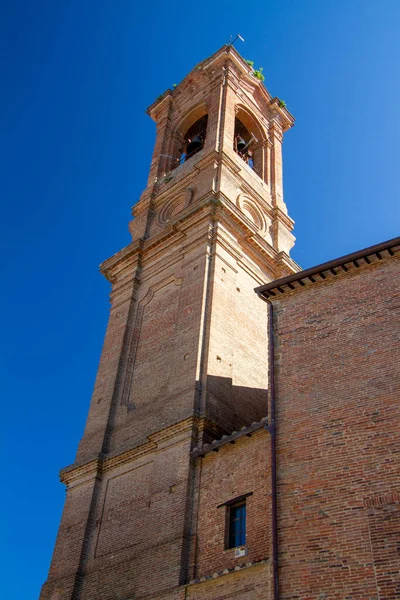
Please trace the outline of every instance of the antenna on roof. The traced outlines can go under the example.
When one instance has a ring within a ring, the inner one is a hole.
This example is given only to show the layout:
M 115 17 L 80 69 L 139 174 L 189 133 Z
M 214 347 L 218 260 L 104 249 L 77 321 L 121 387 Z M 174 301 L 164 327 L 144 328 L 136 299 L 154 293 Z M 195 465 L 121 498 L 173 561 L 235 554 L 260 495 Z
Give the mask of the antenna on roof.
M 230 39 L 228 45 L 229 46 L 233 46 L 235 42 L 239 39 L 243 42 L 245 42 L 244 38 L 239 34 L 237 34 L 235 38 L 232 40 L 233 35 L 230 35 Z

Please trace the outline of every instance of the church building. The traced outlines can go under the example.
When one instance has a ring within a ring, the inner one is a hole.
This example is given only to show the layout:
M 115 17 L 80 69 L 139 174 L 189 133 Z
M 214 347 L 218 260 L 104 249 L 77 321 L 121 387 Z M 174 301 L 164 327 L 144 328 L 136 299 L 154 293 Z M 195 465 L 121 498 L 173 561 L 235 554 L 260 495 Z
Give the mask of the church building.
M 293 224 L 283 198 L 282 167 L 282 135 L 295 124 L 283 101 L 271 96 L 259 76 L 230 44 L 196 66 L 177 87 L 164 93 L 147 111 L 158 128 L 147 186 L 133 210 L 132 242 L 100 266 L 112 287 L 109 321 L 87 422 L 74 463 L 60 471 L 68 492 L 48 577 L 39 600 L 394 600 L 400 598 L 400 379 L 399 320 L 400 316 L 399 237 L 303 271 L 289 256 L 294 243 Z

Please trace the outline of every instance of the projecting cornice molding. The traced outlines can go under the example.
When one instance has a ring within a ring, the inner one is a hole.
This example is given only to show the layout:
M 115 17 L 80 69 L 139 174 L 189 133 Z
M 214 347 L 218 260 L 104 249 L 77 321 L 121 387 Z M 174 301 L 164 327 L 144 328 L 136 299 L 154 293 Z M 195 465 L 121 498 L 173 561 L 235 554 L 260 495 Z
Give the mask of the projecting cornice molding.
M 292 114 L 288 111 L 279 98 L 276 97 L 271 100 L 270 108 L 272 115 L 276 117 L 279 121 L 282 127 L 284 132 L 291 128 L 294 124 L 295 120 Z
M 203 445 L 203 446 L 194 448 L 192 452 L 192 457 L 194 458 L 203 457 L 210 452 L 218 452 L 221 447 L 227 444 L 234 444 L 238 440 L 244 436 L 251 437 L 253 433 L 261 429 L 265 429 L 269 432 L 268 425 L 268 417 L 264 417 L 261 421 L 255 422 L 248 426 L 244 426 L 241 430 L 232 432 L 230 435 L 224 435 L 221 439 L 212 441 L 212 443 Z
M 203 73 L 209 75 L 213 75 L 217 65 L 225 62 L 226 66 L 230 63 L 236 69 L 241 85 L 250 95 L 257 92 L 274 113 L 278 116 L 282 124 L 284 132 L 294 125 L 294 117 L 285 107 L 281 105 L 279 98 L 273 98 L 261 80 L 257 79 L 253 73 L 253 69 L 232 45 L 223 45 L 215 54 L 196 65 L 174 90 L 168 89 L 155 100 L 146 111 L 153 120 L 158 121 L 163 113 L 168 109 L 171 100 L 176 93 L 181 93 L 182 90 L 197 79 Z M 221 75 L 217 73 L 217 81 Z
M 135 447 L 128 449 L 123 452 L 118 452 L 105 458 L 101 458 L 97 457 L 81 465 L 74 464 L 64 468 L 60 472 L 60 478 L 61 482 L 68 486 L 85 483 L 86 481 L 91 480 L 95 477 L 99 477 L 108 471 L 122 465 L 154 452 L 170 443 L 178 443 L 188 437 L 193 437 L 193 432 L 195 427 L 201 428 L 203 419 L 195 417 L 190 417 L 162 430 L 148 436 L 148 441 Z
M 112 283 L 116 283 L 118 275 L 122 269 L 129 265 L 131 268 L 139 258 L 139 255 L 143 248 L 143 240 L 140 239 L 133 242 L 115 254 L 100 265 L 100 272 Z
M 274 209 L 274 216 L 289 229 L 289 231 L 293 230 L 294 226 L 294 221 L 278 206 L 277 205 Z
M 287 292 L 292 292 L 309 285 L 333 278 L 342 273 L 352 272 L 360 267 L 376 263 L 384 259 L 393 257 L 400 253 L 400 236 L 373 246 L 358 251 L 333 260 L 296 273 L 256 288 L 255 291 L 262 299 L 276 298 Z
M 264 215 L 269 217 L 272 209 L 264 206 L 260 197 L 253 207 L 256 212 L 252 219 L 242 212 L 243 206 L 238 206 L 223 194 L 208 193 L 203 197 L 189 204 L 158 231 L 147 239 L 140 239 L 130 244 L 100 265 L 100 270 L 113 285 L 124 286 L 114 288 L 113 297 L 118 296 L 130 286 L 134 285 L 135 281 L 140 275 L 142 264 L 150 251 L 164 254 L 177 245 L 181 245 L 190 241 L 187 235 L 194 223 L 203 220 L 221 221 L 226 223 L 233 222 L 240 232 L 244 242 L 252 247 L 254 252 L 259 256 L 259 260 L 266 259 L 270 272 L 277 274 L 274 270 L 274 265 L 281 263 L 284 267 L 284 272 L 292 272 L 301 269 L 287 255 L 275 249 L 262 235 L 266 227 Z M 286 225 L 290 230 L 293 226 L 293 221 L 279 209 L 274 209 L 275 218 Z
M 207 587 L 207 584 L 215 585 L 215 580 L 221 577 L 232 576 L 232 577 L 241 576 L 241 572 L 244 570 L 251 569 L 270 568 L 272 563 L 270 559 L 266 558 L 258 561 L 250 561 L 220 570 L 211 574 L 203 576 L 200 578 L 191 580 L 187 586 L 188 587 Z
M 217 201 L 214 194 L 206 194 L 204 197 L 189 205 L 182 212 L 175 216 L 173 221 L 164 227 L 156 234 L 146 239 L 142 238 L 133 242 L 115 254 L 100 265 L 100 272 L 112 283 L 116 283 L 116 278 L 123 268 L 132 266 L 137 258 L 138 253 L 143 257 L 151 248 L 165 241 L 169 237 L 174 236 L 183 237 L 184 233 L 178 230 L 178 224 L 187 219 L 189 216 L 199 212 L 207 207 L 210 209 L 207 214 L 214 209 Z

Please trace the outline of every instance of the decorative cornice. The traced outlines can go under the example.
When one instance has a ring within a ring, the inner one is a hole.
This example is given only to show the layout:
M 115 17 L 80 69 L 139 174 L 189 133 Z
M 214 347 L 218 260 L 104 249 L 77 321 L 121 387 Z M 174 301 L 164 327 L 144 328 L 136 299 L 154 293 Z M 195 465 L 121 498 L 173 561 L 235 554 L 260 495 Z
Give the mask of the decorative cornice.
M 261 429 L 265 429 L 269 432 L 268 425 L 268 417 L 264 417 L 261 421 L 252 423 L 250 426 L 245 426 L 239 431 L 235 431 L 228 435 L 224 435 L 220 440 L 215 440 L 210 444 L 206 444 L 200 447 L 194 448 L 191 454 L 193 458 L 203 457 L 210 452 L 216 452 L 223 446 L 229 443 L 233 445 L 236 441 L 244 436 L 251 437 L 252 434 Z
M 275 274 L 274 264 L 280 261 L 282 255 L 261 236 L 255 224 L 228 198 L 221 192 L 217 194 L 208 193 L 185 208 L 157 233 L 145 240 L 141 239 L 132 243 L 114 255 L 102 264 L 100 270 L 110 282 L 114 284 L 113 299 L 128 291 L 138 278 L 150 250 L 153 254 L 155 250 L 159 246 L 159 252 L 165 253 L 168 247 L 178 243 L 182 244 L 187 236 L 186 232 L 193 224 L 192 219 L 197 215 L 196 220 L 206 218 L 228 223 L 233 220 L 239 227 L 245 244 L 250 244 L 254 250 L 268 260 L 269 269 Z M 293 221 L 279 209 L 275 209 L 273 214 L 290 230 L 293 226 Z M 283 257 L 287 269 L 299 270 L 298 266 L 288 257 Z M 254 194 L 258 201 L 262 203 L 268 217 L 273 209 L 268 210 L 259 194 Z M 128 276 L 136 266 L 139 270 L 136 279 Z M 126 281 L 122 279 L 126 276 Z
M 171 171 L 171 178 L 167 183 L 159 182 L 157 193 L 153 196 L 156 201 L 155 206 L 157 206 L 164 201 L 164 199 L 176 194 L 179 189 L 188 187 L 188 178 L 191 182 L 194 176 L 198 175 L 199 172 L 214 162 L 218 160 L 219 154 L 216 150 L 212 149 L 207 152 L 204 149 L 197 153 L 196 157 L 196 161 L 194 156 L 190 163 L 184 163 Z M 181 170 L 187 167 L 187 171 Z M 176 178 L 183 174 L 181 178 Z
M 59 475 L 61 482 L 69 486 L 72 483 L 78 480 L 93 476 L 97 476 L 102 474 L 102 460 L 98 458 L 82 465 L 77 466 L 71 465 L 61 470 Z
M 226 210 L 217 209 L 215 218 L 222 223 L 227 223 L 231 228 L 236 226 L 238 234 L 241 236 L 241 242 L 242 246 L 253 253 L 253 259 L 258 266 L 264 270 L 267 269 L 271 277 L 276 277 L 281 273 L 280 266 L 283 260 L 287 270 L 291 272 L 297 272 L 301 268 L 283 252 L 279 252 L 260 235 L 253 224 L 247 219 L 233 203 L 222 194 L 217 195 L 221 200 L 221 207 Z M 287 260 L 283 259 L 287 256 Z
M 148 251 L 168 238 L 175 235 L 182 236 L 183 234 L 177 230 L 177 224 L 188 217 L 191 214 L 198 212 L 206 207 L 215 204 L 215 198 L 212 193 L 208 193 L 203 198 L 190 205 L 177 216 L 175 220 L 168 225 L 163 227 L 158 233 L 145 240 L 141 238 L 130 244 L 105 261 L 100 266 L 100 271 L 112 284 L 116 281 L 115 277 L 119 270 L 127 266 L 131 266 L 139 253 L 143 257 Z
M 110 455 L 104 458 L 100 456 L 81 465 L 73 464 L 63 468 L 60 472 L 60 480 L 68 486 L 78 481 L 102 475 L 111 469 L 137 459 L 140 457 L 157 451 L 159 446 L 172 439 L 180 434 L 193 432 L 193 431 L 204 427 L 203 418 L 192 416 L 152 434 L 147 436 L 147 441 L 137 446 L 127 449 L 122 452 L 118 451 L 113 455 Z
M 400 252 L 400 237 L 398 237 L 341 257 L 305 270 L 296 273 L 256 288 L 255 292 L 264 299 L 279 297 L 286 292 L 291 292 L 302 288 L 307 285 L 313 284 L 328 279 L 334 278 L 339 274 L 348 272 L 363 266 L 378 262 L 385 258 L 389 258 L 393 257 Z
M 163 109 L 167 107 L 168 106 L 163 106 L 166 102 L 167 101 L 172 99 L 172 91 L 168 88 L 160 97 L 156 99 L 154 103 L 147 108 L 147 113 L 153 120 L 157 121 L 156 112 L 157 109 Z
M 281 275 L 286 276 L 290 275 L 297 272 L 301 271 L 301 267 L 285 252 L 283 251 L 278 254 L 277 260 L 279 265 Z
M 294 227 L 294 221 L 279 207 L 281 206 L 275 206 L 273 210 L 274 210 L 274 215 L 278 221 L 279 221 L 285 225 L 289 230 L 290 232 Z
M 116 253 L 108 259 L 102 263 L 99 268 L 101 273 L 112 283 L 115 282 L 115 268 L 128 259 L 133 260 L 135 256 L 143 249 L 143 241 L 144 240 L 140 239 L 133 242 Z
M 281 106 L 279 98 L 276 97 L 271 100 L 270 108 L 272 112 L 278 119 L 284 131 L 286 131 L 294 125 L 295 120 L 293 116 L 285 107 Z

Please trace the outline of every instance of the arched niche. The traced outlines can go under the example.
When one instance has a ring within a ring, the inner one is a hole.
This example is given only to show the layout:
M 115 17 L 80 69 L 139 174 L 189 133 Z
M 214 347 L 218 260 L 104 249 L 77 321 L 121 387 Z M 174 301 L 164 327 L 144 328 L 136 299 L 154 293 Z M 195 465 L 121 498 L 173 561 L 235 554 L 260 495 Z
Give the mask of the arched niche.
M 266 180 L 266 171 L 265 167 L 266 157 L 266 140 L 263 130 L 254 116 L 243 106 L 237 105 L 235 112 L 234 143 L 234 150 L 240 157 L 261 179 Z

